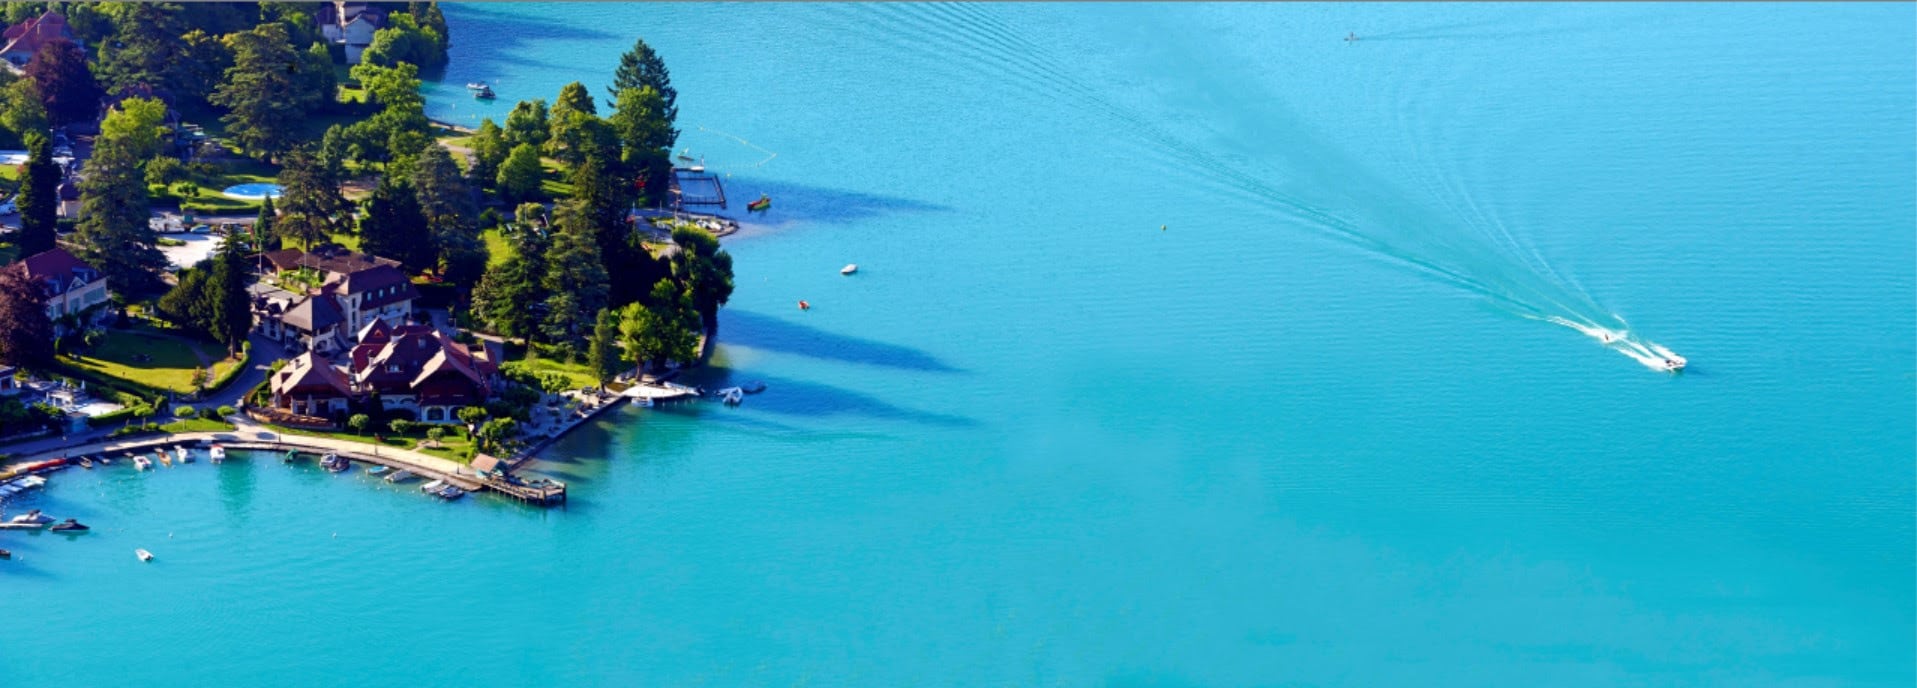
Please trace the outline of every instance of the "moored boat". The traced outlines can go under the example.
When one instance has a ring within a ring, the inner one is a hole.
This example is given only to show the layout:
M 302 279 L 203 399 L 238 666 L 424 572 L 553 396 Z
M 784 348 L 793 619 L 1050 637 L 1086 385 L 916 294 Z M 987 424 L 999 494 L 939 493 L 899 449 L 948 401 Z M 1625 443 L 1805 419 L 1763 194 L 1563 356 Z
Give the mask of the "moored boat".
M 401 469 L 392 473 L 384 478 L 386 482 L 395 484 L 407 481 L 415 476 L 410 470 Z
M 211 462 L 218 464 L 224 461 L 226 454 L 225 448 L 221 445 L 215 444 L 210 448 L 209 453 Z
M 142 471 L 148 470 L 152 468 L 152 461 L 143 455 L 134 456 L 132 460 L 136 469 Z
M 159 463 L 164 466 L 171 467 L 172 463 L 172 460 L 164 450 L 157 451 L 158 459 Z
M 176 447 L 176 451 L 177 461 L 182 464 L 191 463 L 193 459 L 192 455 L 188 449 L 182 446 L 183 447 Z
M 63 532 L 76 533 L 90 531 L 89 527 L 72 518 L 68 518 L 52 526 L 49 530 L 55 532 Z
M 90 470 L 94 468 L 94 463 L 92 459 L 84 456 L 79 459 L 79 462 L 83 469 Z
M 12 557 L 12 553 L 8 550 L 4 549 L 0 549 L 0 560 L 10 560 Z
M 289 450 L 283 455 L 282 460 L 283 463 L 293 463 L 298 457 L 297 451 Z
M 764 194 L 759 198 L 747 204 L 748 211 L 755 212 L 760 212 L 768 210 L 771 204 L 771 200 L 768 195 Z
M 421 486 L 420 491 L 431 494 L 435 494 L 449 485 L 444 479 L 436 479 Z
M 465 489 L 449 484 L 436 493 L 440 498 L 450 501 L 456 500 L 466 495 Z
M 494 91 L 488 86 L 481 85 L 478 89 L 473 89 L 473 94 L 475 98 L 488 100 L 496 98 Z
M 17 524 L 25 524 L 44 525 L 53 521 L 52 517 L 45 515 L 40 509 L 33 509 L 24 514 L 16 516 L 9 520 L 8 523 Z
M 136 548 L 135 552 L 137 558 L 144 562 L 149 562 L 155 557 L 148 550 L 141 548 Z
M 368 475 L 379 476 L 390 470 L 390 467 L 380 465 L 368 466 L 365 471 Z

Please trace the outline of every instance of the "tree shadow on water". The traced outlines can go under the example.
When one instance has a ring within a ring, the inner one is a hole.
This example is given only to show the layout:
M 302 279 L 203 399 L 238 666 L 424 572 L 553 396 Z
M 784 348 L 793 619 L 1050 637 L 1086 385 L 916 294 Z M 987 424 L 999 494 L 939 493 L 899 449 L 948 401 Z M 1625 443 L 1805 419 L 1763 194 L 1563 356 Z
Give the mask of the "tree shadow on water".
M 463 42 L 472 48 L 464 50 L 455 47 L 453 61 L 461 73 L 492 74 L 500 72 L 500 64 L 519 64 L 555 68 L 566 68 L 578 66 L 546 63 L 529 57 L 557 43 L 612 40 L 618 38 L 619 34 L 547 18 L 537 13 L 525 13 L 497 10 L 482 4 L 462 3 L 445 8 L 455 34 L 455 46 Z M 526 95 L 525 99 L 542 97 L 550 100 L 555 94 Z M 594 97 L 603 95 L 594 86 Z M 631 46 L 627 44 L 616 49 L 622 51 Z
M 831 332 L 743 310 L 726 310 L 721 313 L 720 342 L 753 348 L 784 352 L 823 359 L 911 370 L 947 373 L 964 372 L 919 349 Z
M 946 212 L 951 208 L 926 201 L 745 176 L 722 178 L 731 210 L 743 210 L 746 204 L 765 194 L 775 200 L 773 206 L 763 213 L 728 213 L 747 223 L 774 226 L 797 223 L 841 223 L 901 214 Z M 715 162 L 713 170 L 723 170 L 724 166 Z M 685 141 L 682 133 L 681 146 L 688 146 Z

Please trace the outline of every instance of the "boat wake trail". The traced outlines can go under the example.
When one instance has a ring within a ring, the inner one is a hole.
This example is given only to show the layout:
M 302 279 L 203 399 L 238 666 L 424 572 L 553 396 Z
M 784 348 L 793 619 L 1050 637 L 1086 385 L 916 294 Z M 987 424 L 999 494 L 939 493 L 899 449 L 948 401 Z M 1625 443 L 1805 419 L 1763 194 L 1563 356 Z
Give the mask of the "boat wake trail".
M 1285 108 L 1282 94 L 1272 93 L 1197 37 L 1150 34 L 1151 51 L 1144 61 L 1113 67 L 1110 75 L 1087 74 L 1098 67 L 1057 57 L 1058 34 L 1037 41 L 1025 33 L 1035 22 L 1008 20 L 996 6 L 938 5 L 882 6 L 862 13 L 875 25 L 896 25 L 903 36 L 941 36 L 942 44 L 899 40 L 900 50 L 927 51 L 941 61 L 989 71 L 996 84 L 1084 113 L 1128 134 L 1126 144 L 1137 147 L 1136 161 L 1190 188 L 1239 204 L 1280 224 L 1295 226 L 1411 272 L 1474 294 L 1519 317 L 1569 327 L 1655 370 L 1681 370 L 1682 358 L 1629 332 L 1625 322 L 1548 264 L 1540 253 L 1475 204 L 1465 191 L 1440 174 L 1438 184 L 1451 190 L 1436 197 L 1443 211 L 1431 208 L 1314 132 L 1308 121 Z M 1128 104 L 1120 102 L 1127 90 L 1157 93 L 1157 98 Z M 1104 85 L 1142 81 L 1149 87 L 1113 90 Z M 1198 105 L 1186 112 L 1165 103 Z

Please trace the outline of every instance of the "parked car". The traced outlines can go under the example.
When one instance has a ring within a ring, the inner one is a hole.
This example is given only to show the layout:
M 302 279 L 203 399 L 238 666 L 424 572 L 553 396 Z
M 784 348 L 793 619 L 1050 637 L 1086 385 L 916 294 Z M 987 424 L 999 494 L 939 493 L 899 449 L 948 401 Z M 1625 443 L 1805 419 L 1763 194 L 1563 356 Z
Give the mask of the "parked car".
M 212 227 L 206 224 L 199 224 L 192 227 L 189 231 L 196 234 L 210 234 L 212 231 Z

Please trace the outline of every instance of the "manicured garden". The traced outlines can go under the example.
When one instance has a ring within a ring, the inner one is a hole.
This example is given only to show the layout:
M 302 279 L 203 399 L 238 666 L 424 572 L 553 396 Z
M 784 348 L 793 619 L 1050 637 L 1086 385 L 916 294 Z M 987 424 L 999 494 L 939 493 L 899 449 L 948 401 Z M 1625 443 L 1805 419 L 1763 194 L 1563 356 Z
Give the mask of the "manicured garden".
M 195 341 L 142 327 L 130 330 L 110 330 L 77 356 L 63 359 L 78 371 L 126 382 L 137 388 L 182 394 L 193 393 L 210 380 L 227 378 L 225 374 L 237 365 L 239 361 L 227 357 L 225 350 L 214 344 Z M 210 376 L 205 370 L 202 360 L 214 362 Z

